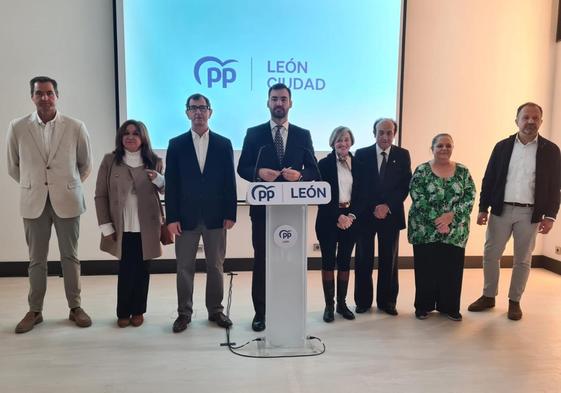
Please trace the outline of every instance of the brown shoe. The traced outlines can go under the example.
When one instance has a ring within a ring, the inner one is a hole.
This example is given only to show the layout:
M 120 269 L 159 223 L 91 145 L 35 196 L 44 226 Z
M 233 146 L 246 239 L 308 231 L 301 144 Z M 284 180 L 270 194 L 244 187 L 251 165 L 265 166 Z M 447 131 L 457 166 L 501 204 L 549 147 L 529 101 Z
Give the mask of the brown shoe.
M 487 297 L 483 295 L 474 302 L 468 306 L 468 311 L 474 312 L 478 312 L 495 307 L 495 297 Z
M 130 318 L 119 318 L 117 322 L 117 323 L 120 328 L 124 328 L 130 325 L 130 321 L 131 323 Z
M 141 326 L 143 323 L 144 319 L 142 314 L 138 314 L 140 315 L 133 315 L 130 320 L 132 326 L 137 327 Z
M 517 321 L 521 319 L 523 314 L 522 315 L 522 311 L 520 307 L 520 303 L 515 301 L 509 300 L 508 317 L 508 319 L 515 321 Z
M 91 326 L 92 322 L 91 319 L 88 315 L 81 307 L 76 307 L 78 308 L 71 309 L 69 315 L 69 320 L 74 321 L 77 326 L 80 327 L 87 327 Z
M 41 323 L 43 320 L 42 313 L 38 312 L 28 311 L 24 317 L 17 325 L 15 329 L 15 333 L 25 333 L 33 329 L 34 325 Z

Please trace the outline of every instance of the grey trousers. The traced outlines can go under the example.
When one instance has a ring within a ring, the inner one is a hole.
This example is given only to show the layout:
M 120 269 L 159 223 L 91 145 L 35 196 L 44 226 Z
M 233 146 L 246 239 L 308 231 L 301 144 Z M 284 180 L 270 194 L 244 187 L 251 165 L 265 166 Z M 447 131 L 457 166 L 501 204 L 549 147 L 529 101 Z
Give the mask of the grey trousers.
M 226 241 L 226 230 L 222 228 L 214 229 L 208 229 L 201 224 L 193 230 L 184 230 L 181 235 L 176 237 L 175 246 L 177 261 L 177 280 L 178 314 L 181 315 L 191 316 L 193 312 L 193 287 L 197 249 L 201 235 L 203 239 L 206 260 L 207 279 L 206 284 L 206 306 L 209 315 L 224 311 L 223 310 L 222 302 L 223 298 L 223 266 L 225 257 Z
M 523 293 L 530 273 L 532 255 L 535 245 L 538 223 L 531 223 L 531 219 L 533 208 L 529 207 L 519 207 L 504 205 L 502 216 L 490 215 L 489 219 L 484 250 L 483 264 L 484 272 L 484 284 L 483 295 L 494 298 L 498 293 L 498 286 L 500 267 L 500 259 L 508 241 L 512 234 L 514 245 L 513 266 L 509 292 L 508 296 L 510 300 L 519 302 Z
M 26 241 L 28 245 L 30 261 L 28 271 L 30 286 L 28 298 L 30 311 L 41 312 L 43 308 L 43 303 L 47 285 L 47 259 L 52 225 L 54 224 L 57 236 L 66 296 L 69 308 L 80 307 L 81 301 L 80 294 L 81 290 L 80 283 L 80 262 L 77 257 L 80 217 L 66 218 L 61 218 L 57 216 L 52 207 L 48 197 L 42 215 L 35 219 L 23 219 Z

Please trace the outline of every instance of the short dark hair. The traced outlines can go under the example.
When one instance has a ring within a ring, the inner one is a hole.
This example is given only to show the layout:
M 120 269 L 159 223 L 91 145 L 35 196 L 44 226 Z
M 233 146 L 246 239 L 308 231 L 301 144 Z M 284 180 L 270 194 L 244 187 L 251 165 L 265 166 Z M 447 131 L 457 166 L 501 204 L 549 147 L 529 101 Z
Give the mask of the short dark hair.
M 143 122 L 133 119 L 129 119 L 122 124 L 117 131 L 115 141 L 115 148 L 114 152 L 116 161 L 119 165 L 123 163 L 123 158 L 125 154 L 125 150 L 122 141 L 124 135 L 128 126 L 130 125 L 134 125 L 140 135 L 141 142 L 142 144 L 140 149 L 143 162 L 145 168 L 155 170 L 157 164 L 160 159 L 152 149 L 150 140 L 147 128 Z
M 374 123 L 373 128 L 373 132 L 376 137 L 377 130 L 376 129 L 378 124 L 379 124 L 384 121 L 389 121 L 393 124 L 394 130 L 394 132 L 396 135 L 398 131 L 397 122 L 390 118 L 378 118 Z
M 186 107 L 190 106 L 189 105 L 190 100 L 195 100 L 204 99 L 209 109 L 211 108 L 211 104 L 209 99 L 205 96 L 199 93 L 194 93 L 187 98 L 186 103 Z
M 533 106 L 537 108 L 540 112 L 540 113 L 543 117 L 543 111 L 541 107 L 537 104 L 533 102 L 526 102 L 518 107 L 517 110 L 516 117 L 518 117 L 518 116 L 524 107 L 529 106 Z
M 268 97 L 270 97 L 272 89 L 273 90 L 282 90 L 284 89 L 288 91 L 289 98 L 291 99 L 291 92 L 290 88 L 283 83 L 276 83 L 269 88 L 268 93 Z
M 56 80 L 46 76 L 36 76 L 30 80 L 30 86 L 31 96 L 33 96 L 34 92 L 35 83 L 48 83 L 50 82 L 53 86 L 55 93 L 58 98 L 58 85 L 56 81 Z

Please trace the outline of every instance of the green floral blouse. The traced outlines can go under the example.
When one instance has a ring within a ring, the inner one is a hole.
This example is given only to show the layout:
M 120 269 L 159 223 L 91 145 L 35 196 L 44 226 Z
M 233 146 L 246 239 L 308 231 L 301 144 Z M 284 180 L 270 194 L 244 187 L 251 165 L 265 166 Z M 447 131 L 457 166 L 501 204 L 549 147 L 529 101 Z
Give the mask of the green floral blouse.
M 433 173 L 430 164 L 426 162 L 417 167 L 412 177 L 410 185 L 410 192 L 412 203 L 409 213 L 408 224 L 408 240 L 412 245 L 440 242 L 460 247 L 465 248 L 469 234 L 470 216 L 474 202 L 476 192 L 474 183 L 468 170 L 464 165 L 457 163 L 454 175 L 450 178 L 440 178 Z M 438 233 L 434 220 L 444 213 L 454 211 L 454 217 L 450 227 L 450 232 L 446 234 Z

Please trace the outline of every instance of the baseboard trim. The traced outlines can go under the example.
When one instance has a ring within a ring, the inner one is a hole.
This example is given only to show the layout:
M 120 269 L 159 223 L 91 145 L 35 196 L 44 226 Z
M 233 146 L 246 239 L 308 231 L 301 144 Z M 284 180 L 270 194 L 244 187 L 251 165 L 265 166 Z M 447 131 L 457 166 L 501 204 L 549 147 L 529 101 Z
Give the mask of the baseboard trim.
M 114 260 L 86 260 L 81 262 L 81 272 L 83 276 L 96 275 L 113 275 L 118 273 L 118 262 Z M 0 277 L 27 277 L 28 262 L 22 261 L 15 262 L 0 262 Z M 556 260 L 542 255 L 533 256 L 532 266 L 535 268 L 542 268 L 561 275 L 561 261 Z M 230 258 L 225 261 L 224 272 L 237 271 L 252 271 L 253 258 Z M 159 259 L 152 262 L 151 269 L 151 274 L 176 273 L 176 263 L 175 259 Z M 482 256 L 466 256 L 464 264 L 465 268 L 482 268 Z M 60 261 L 48 261 L 48 274 L 52 276 L 62 276 Z M 399 269 L 413 269 L 413 257 L 399 257 Z M 321 258 L 317 257 L 310 257 L 308 260 L 308 270 L 321 270 Z M 501 267 L 506 268 L 512 267 L 512 256 L 504 256 L 501 260 Z M 196 268 L 196 272 L 204 272 L 206 269 L 204 259 L 197 259 Z M 354 259 L 351 263 L 351 267 L 354 268 Z M 377 261 L 375 261 L 375 268 L 377 268 Z

